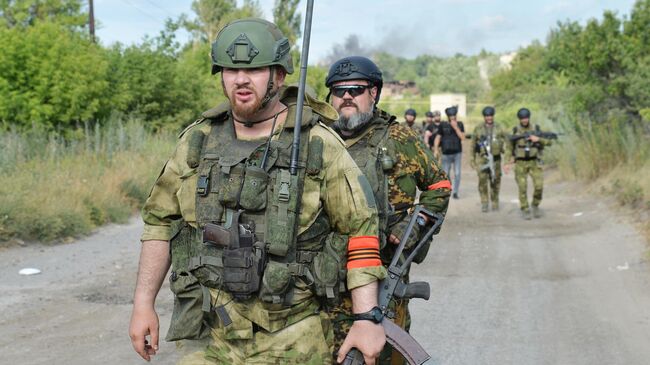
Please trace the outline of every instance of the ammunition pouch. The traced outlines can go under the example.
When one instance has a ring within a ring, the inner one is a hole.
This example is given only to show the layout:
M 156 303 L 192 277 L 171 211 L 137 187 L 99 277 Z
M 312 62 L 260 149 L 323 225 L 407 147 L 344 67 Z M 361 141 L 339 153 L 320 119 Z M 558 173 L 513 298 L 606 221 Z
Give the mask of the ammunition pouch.
M 343 259 L 347 250 L 348 237 L 337 234 L 332 232 L 325 238 L 323 247 L 321 251 L 317 253 L 311 262 L 309 269 L 313 277 L 313 289 L 315 294 L 320 297 L 331 303 L 339 303 L 341 296 L 346 290 L 345 286 L 347 270 Z

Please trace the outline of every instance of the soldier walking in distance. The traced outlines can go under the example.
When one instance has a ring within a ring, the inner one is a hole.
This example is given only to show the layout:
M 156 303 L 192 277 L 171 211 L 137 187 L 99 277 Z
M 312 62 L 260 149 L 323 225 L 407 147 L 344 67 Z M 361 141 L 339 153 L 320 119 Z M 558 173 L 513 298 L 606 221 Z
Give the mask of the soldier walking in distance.
M 424 142 L 427 147 L 432 150 L 434 155 L 439 163 L 440 163 L 439 157 L 440 153 L 434 150 L 434 146 L 435 138 L 438 134 L 441 122 L 441 112 L 437 110 L 433 112 L 428 111 L 425 115 L 426 117 L 426 122 L 424 134 Z
M 482 212 L 488 212 L 488 201 L 491 201 L 493 211 L 499 210 L 499 197 L 500 183 L 502 174 L 501 169 L 501 159 L 507 145 L 507 136 L 501 125 L 494 122 L 495 109 L 489 105 L 483 109 L 484 123 L 475 127 L 472 137 L 474 140 L 474 148 L 471 162 L 471 166 L 478 172 L 478 188 L 480 196 Z
M 414 207 L 417 191 L 421 191 L 419 201 L 427 210 L 444 214 L 447 209 L 451 186 L 446 176 L 419 137 L 408 125 L 398 123 L 395 117 L 377 108 L 383 84 L 382 73 L 372 61 L 364 57 L 353 56 L 341 59 L 331 66 L 325 83 L 330 91 L 331 103 L 339 113 L 339 119 L 333 125 L 334 129 L 344 140 L 348 151 L 370 182 L 380 216 L 380 241 L 383 248 L 381 252 L 383 264 L 388 265 L 408 223 L 409 210 Z M 341 306 L 333 312 L 335 338 L 340 342 L 354 317 L 350 313 L 352 308 L 348 299 L 344 301 Z M 392 304 L 395 315 L 394 322 L 408 331 L 410 323 L 407 299 Z M 403 364 L 405 359 L 395 350 L 387 346 L 380 359 L 380 364 Z M 420 233 L 424 232 L 429 225 L 428 218 L 422 216 L 417 219 L 418 226 L 405 246 L 411 250 L 417 242 Z M 415 262 L 420 264 L 426 255 L 428 247 L 418 253 Z
M 512 129 L 513 137 L 511 141 L 512 154 L 515 166 L 515 178 L 518 186 L 520 206 L 522 217 L 527 220 L 531 220 L 531 211 L 529 205 L 527 194 L 527 181 L 529 174 L 532 179 L 534 188 L 532 204 L 532 217 L 541 218 L 541 213 L 539 206 L 542 200 L 543 190 L 543 171 L 541 165 L 541 156 L 543 148 L 552 144 L 550 139 L 540 137 L 534 134 L 540 132 L 539 126 L 530 124 L 531 113 L 527 108 L 522 108 L 517 113 L 520 124 Z M 514 137 L 523 135 L 523 138 L 514 138 Z
M 170 287 L 175 296 L 174 310 L 166 340 L 208 339 L 206 348 L 182 359 L 180 364 L 331 364 L 332 331 L 321 304 L 342 295 L 346 281 L 355 314 L 368 312 L 377 305 L 377 281 L 386 276 L 379 254 L 378 218 L 370 185 L 347 152 L 340 138 L 323 123 L 336 118 L 336 113 L 328 104 L 307 98 L 301 120 L 295 120 L 297 88 L 284 88 L 285 75 L 293 72 L 290 44 L 275 24 L 259 19 L 244 19 L 231 22 L 221 30 L 212 46 L 212 74 L 220 73 L 223 90 L 229 101 L 203 113 L 201 118 L 181 133 L 177 146 L 154 185 L 142 211 L 145 224 L 130 329 L 132 346 L 146 361 L 158 351 L 159 324 L 153 303 L 171 264 Z M 360 350 L 368 364 L 373 364 L 385 343 L 384 327 L 369 321 L 356 321 L 348 333 L 345 343 Z M 294 175 L 289 170 L 293 129 L 298 123 L 302 125 L 298 173 Z
M 416 124 L 416 118 L 417 114 L 415 110 L 410 108 L 405 111 L 404 117 L 405 119 L 405 125 L 409 128 L 414 131 L 419 138 L 421 138 L 422 134 L 422 127 Z
M 434 142 L 434 150 L 441 149 L 442 153 L 442 166 L 447 175 L 451 178 L 451 168 L 454 167 L 453 190 L 453 199 L 459 199 L 459 189 L 461 177 L 462 146 L 462 142 L 465 138 L 463 121 L 457 121 L 457 107 L 453 106 L 444 110 L 448 118 L 448 122 L 442 122 Z

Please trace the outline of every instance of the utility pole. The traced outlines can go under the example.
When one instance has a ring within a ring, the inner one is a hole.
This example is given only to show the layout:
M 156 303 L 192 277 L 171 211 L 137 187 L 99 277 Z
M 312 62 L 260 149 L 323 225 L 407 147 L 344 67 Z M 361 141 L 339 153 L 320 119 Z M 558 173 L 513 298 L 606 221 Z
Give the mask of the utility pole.
M 94 13 L 93 0 L 89 0 L 89 29 L 92 42 L 95 43 L 95 26 Z

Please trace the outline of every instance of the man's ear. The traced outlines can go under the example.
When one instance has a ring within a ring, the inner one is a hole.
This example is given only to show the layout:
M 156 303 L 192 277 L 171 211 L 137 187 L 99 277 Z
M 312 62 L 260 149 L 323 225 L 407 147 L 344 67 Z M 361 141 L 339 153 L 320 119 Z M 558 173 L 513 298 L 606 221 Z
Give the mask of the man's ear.
M 280 67 L 275 67 L 276 83 L 278 86 L 282 86 L 286 77 L 286 72 L 284 68 Z
M 379 89 L 375 86 L 373 86 L 370 90 L 370 94 L 375 101 L 376 101 L 378 90 Z

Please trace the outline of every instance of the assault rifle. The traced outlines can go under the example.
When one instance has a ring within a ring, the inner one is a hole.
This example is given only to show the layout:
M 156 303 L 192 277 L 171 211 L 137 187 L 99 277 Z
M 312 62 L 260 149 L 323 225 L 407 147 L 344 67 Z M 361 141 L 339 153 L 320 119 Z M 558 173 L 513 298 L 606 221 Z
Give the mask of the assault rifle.
M 430 295 L 430 288 L 428 282 L 419 282 L 405 283 L 403 278 L 406 274 L 411 263 L 417 254 L 431 239 L 434 233 L 438 231 L 444 219 L 442 214 L 430 212 L 418 205 L 412 215 L 406 230 L 401 238 L 388 269 L 387 277 L 379 283 L 378 305 L 384 315 L 381 324 L 384 328 L 387 341 L 402 354 L 409 364 L 421 365 L 431 358 L 418 342 L 412 336 L 386 317 L 394 317 L 394 313 L 389 310 L 389 305 L 392 299 L 405 299 L 420 298 L 428 300 Z M 405 259 L 400 260 L 408 239 L 420 214 L 427 216 L 432 223 L 428 225 L 424 234 L 410 253 Z M 345 365 L 360 365 L 364 363 L 364 358 L 360 351 L 353 349 L 348 352 L 343 363 Z
M 488 140 L 488 137 L 484 137 L 478 142 L 477 146 L 480 152 L 480 147 L 484 147 L 486 152 L 486 156 L 488 160 L 486 164 L 480 166 L 480 171 L 489 170 L 490 175 L 490 179 L 493 183 L 496 176 L 495 166 L 494 161 L 494 157 L 491 151 L 491 144 Z
M 511 142 L 515 142 L 521 139 L 523 139 L 527 140 L 533 135 L 538 137 L 547 139 L 556 140 L 561 133 L 547 132 L 538 131 L 534 131 L 532 132 L 527 132 L 520 134 L 511 135 L 510 140 Z

